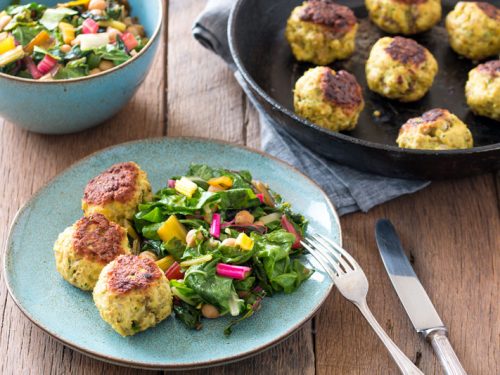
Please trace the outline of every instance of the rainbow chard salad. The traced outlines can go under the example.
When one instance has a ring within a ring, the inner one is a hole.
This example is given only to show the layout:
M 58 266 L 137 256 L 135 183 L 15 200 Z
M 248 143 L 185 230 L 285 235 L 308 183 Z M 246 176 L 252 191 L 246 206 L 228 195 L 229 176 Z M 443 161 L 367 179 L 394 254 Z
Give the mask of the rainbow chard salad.
M 126 0 L 75 0 L 49 8 L 44 5 L 33 2 L 26 5 L 11 5 L 0 13 L 0 72 L 19 77 L 40 80 L 54 80 L 78 78 L 96 74 L 108 70 L 125 62 L 134 56 L 144 47 L 148 40 L 145 36 L 144 29 L 135 18 L 129 16 L 129 7 Z
M 292 212 L 289 204 L 262 182 L 253 180 L 250 172 L 215 169 L 205 165 L 192 165 L 186 175 L 170 178 L 166 187 L 156 193 L 152 201 L 139 205 L 133 224 L 140 240 L 141 256 L 149 255 L 166 274 L 173 296 L 173 312 L 188 328 L 201 329 L 201 317 L 212 318 L 227 315 L 235 317 L 224 333 L 230 335 L 233 325 L 253 315 L 259 308 L 264 297 L 280 292 L 293 293 L 313 272 L 302 264 L 299 257 L 304 251 L 299 242 L 306 230 L 307 223 L 303 216 Z

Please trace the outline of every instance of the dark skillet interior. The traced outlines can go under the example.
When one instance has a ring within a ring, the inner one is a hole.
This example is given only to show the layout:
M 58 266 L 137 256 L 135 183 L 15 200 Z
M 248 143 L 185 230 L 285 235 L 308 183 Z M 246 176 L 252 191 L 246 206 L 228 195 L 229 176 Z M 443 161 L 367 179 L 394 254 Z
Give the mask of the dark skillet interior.
M 460 164 L 465 163 L 467 156 L 454 163 L 455 171 L 447 170 L 446 177 L 484 172 L 494 165 L 498 167 L 500 156 L 500 123 L 490 119 L 474 115 L 467 106 L 465 101 L 464 88 L 468 72 L 475 66 L 472 62 L 457 55 L 449 46 L 443 21 L 428 32 L 411 37 L 432 51 L 439 65 L 439 72 L 429 93 L 420 101 L 406 104 L 384 98 L 370 91 L 367 87 L 365 76 L 365 63 L 372 45 L 381 37 L 387 35 L 369 21 L 367 11 L 362 0 L 337 2 L 349 6 L 355 13 L 360 24 L 358 31 L 356 51 L 350 59 L 332 64 L 334 70 L 344 69 L 354 74 L 362 86 L 366 105 L 355 130 L 342 133 L 355 139 L 350 141 L 357 144 L 357 153 L 363 148 L 385 149 L 389 154 L 381 157 L 386 165 L 361 166 L 362 169 L 384 174 L 401 176 L 402 165 L 397 165 L 398 161 L 422 156 L 426 163 L 435 163 L 432 159 L 446 152 L 416 152 L 398 149 L 395 142 L 400 126 L 410 118 L 415 117 L 432 108 L 446 108 L 466 122 L 474 135 L 475 149 L 466 151 L 453 151 L 456 155 L 470 155 L 476 151 L 488 153 L 488 165 L 481 166 L 477 157 L 473 169 L 462 168 Z M 270 98 L 266 99 L 293 112 L 293 88 L 297 79 L 313 65 L 295 61 L 284 35 L 285 22 L 293 8 L 302 3 L 302 0 L 270 0 L 247 1 L 240 0 L 241 9 L 237 13 L 242 13 L 238 20 L 233 20 L 232 28 L 236 30 L 230 36 L 240 64 L 248 74 L 243 73 L 246 79 L 253 80 Z M 337 139 L 338 135 L 312 128 L 319 138 L 315 141 L 323 146 L 317 150 L 327 156 L 353 166 L 361 167 L 344 155 L 339 156 L 339 151 L 330 151 L 321 138 Z M 286 125 L 287 130 L 310 146 L 312 142 L 311 126 L 301 134 L 296 124 Z M 406 174 L 411 177 L 442 177 L 443 173 L 420 166 Z M 449 0 L 443 0 L 443 19 L 457 2 Z M 283 119 L 283 112 L 277 115 L 278 122 L 308 122 L 302 119 Z M 396 160 L 394 171 L 387 171 L 388 162 L 391 158 Z M 243 16 L 248 25 L 236 24 Z M 341 137 L 343 143 L 350 142 L 348 137 Z M 379 118 L 373 115 L 376 110 L 382 114 Z M 367 141 L 373 144 L 359 143 L 356 139 Z M 496 0 L 493 4 L 500 7 L 500 0 Z M 239 36 L 247 30 L 248 35 Z M 493 148 L 495 155 L 490 154 Z

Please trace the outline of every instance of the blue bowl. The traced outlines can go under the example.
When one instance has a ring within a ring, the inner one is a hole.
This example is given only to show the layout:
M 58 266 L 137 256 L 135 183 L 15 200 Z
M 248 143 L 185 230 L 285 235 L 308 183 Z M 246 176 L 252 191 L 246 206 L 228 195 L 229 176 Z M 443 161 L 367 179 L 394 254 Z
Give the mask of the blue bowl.
M 33 132 L 49 134 L 63 134 L 76 132 L 95 126 L 116 114 L 132 97 L 144 79 L 150 68 L 159 43 L 163 16 L 163 0 L 129 0 L 132 16 L 138 17 L 139 21 L 144 27 L 147 35 L 150 39 L 148 43 L 140 53 L 125 63 L 114 68 L 96 75 L 76 79 L 51 81 L 38 81 L 16 77 L 0 73 L 0 116 L 20 127 Z M 63 1 L 53 0 L 39 0 L 38 2 L 51 6 Z M 4 9 L 11 4 L 11 0 L 0 0 L 0 9 Z M 21 3 L 28 3 L 30 0 L 22 0 Z

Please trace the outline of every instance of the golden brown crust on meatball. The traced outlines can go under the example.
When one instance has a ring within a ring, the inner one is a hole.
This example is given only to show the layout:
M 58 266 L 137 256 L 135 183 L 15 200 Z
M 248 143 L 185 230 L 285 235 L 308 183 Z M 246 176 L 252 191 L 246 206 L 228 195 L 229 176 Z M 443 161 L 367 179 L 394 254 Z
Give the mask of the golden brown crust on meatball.
M 399 61 L 405 64 L 412 64 L 418 67 L 420 65 L 426 60 L 426 53 L 425 48 L 412 39 L 405 38 L 401 37 L 394 37 L 392 41 L 389 46 L 385 49 L 387 53 L 391 56 L 393 60 Z
M 132 255 L 124 255 L 117 258 L 113 267 L 108 272 L 108 289 L 117 294 L 124 294 L 133 290 L 146 289 L 156 280 L 162 276 L 162 272 L 153 260 L 148 258 L 143 258 Z
M 356 25 L 356 17 L 350 8 L 337 4 L 330 0 L 311 0 L 306 2 L 304 7 L 301 11 L 299 16 L 302 21 L 311 22 L 326 27 L 333 35 L 342 36 L 344 35 Z
M 135 163 L 129 162 L 125 162 L 116 164 L 97 176 L 90 180 L 85 189 L 83 200 L 90 204 L 99 205 L 115 201 L 125 203 L 134 196 L 139 169 Z
M 419 117 L 409 119 L 401 128 L 399 132 L 403 132 L 409 128 L 417 126 L 421 126 L 426 123 L 430 123 L 435 121 L 450 114 L 448 110 L 439 108 L 435 108 L 426 112 Z
M 489 17 L 494 20 L 500 20 L 500 10 L 493 5 L 489 3 L 483 2 L 476 2 L 477 7 L 483 11 L 483 13 Z
M 399 147 L 413 149 L 440 150 L 465 149 L 473 147 L 473 138 L 471 133 L 467 126 L 457 117 L 445 109 L 437 108 L 426 112 L 419 117 L 409 119 L 401 128 L 397 140 Z
M 477 70 L 481 72 L 490 74 L 491 76 L 495 76 L 500 73 L 500 60 L 494 60 L 481 64 L 477 66 Z
M 335 74 L 329 69 L 325 69 L 320 82 L 320 87 L 326 100 L 336 105 L 349 110 L 357 109 L 359 105 L 363 103 L 362 90 L 355 77 L 351 74 L 343 70 L 339 71 Z
M 73 238 L 73 246 L 77 254 L 89 260 L 105 264 L 109 263 L 120 254 L 126 254 L 122 246 L 122 240 L 127 232 L 119 225 L 110 221 L 100 214 L 95 214 L 88 217 L 84 217 L 76 222 L 75 227 L 75 232 Z

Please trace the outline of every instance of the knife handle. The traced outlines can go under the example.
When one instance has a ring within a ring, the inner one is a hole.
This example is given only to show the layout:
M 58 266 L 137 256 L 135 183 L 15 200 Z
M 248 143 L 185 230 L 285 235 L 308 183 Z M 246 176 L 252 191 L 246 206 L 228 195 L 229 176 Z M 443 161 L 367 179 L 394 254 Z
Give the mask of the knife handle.
M 450 341 L 448 339 L 446 330 L 439 329 L 428 334 L 427 338 L 431 343 L 434 350 L 439 360 L 445 371 L 446 375 L 467 375 L 451 345 Z

